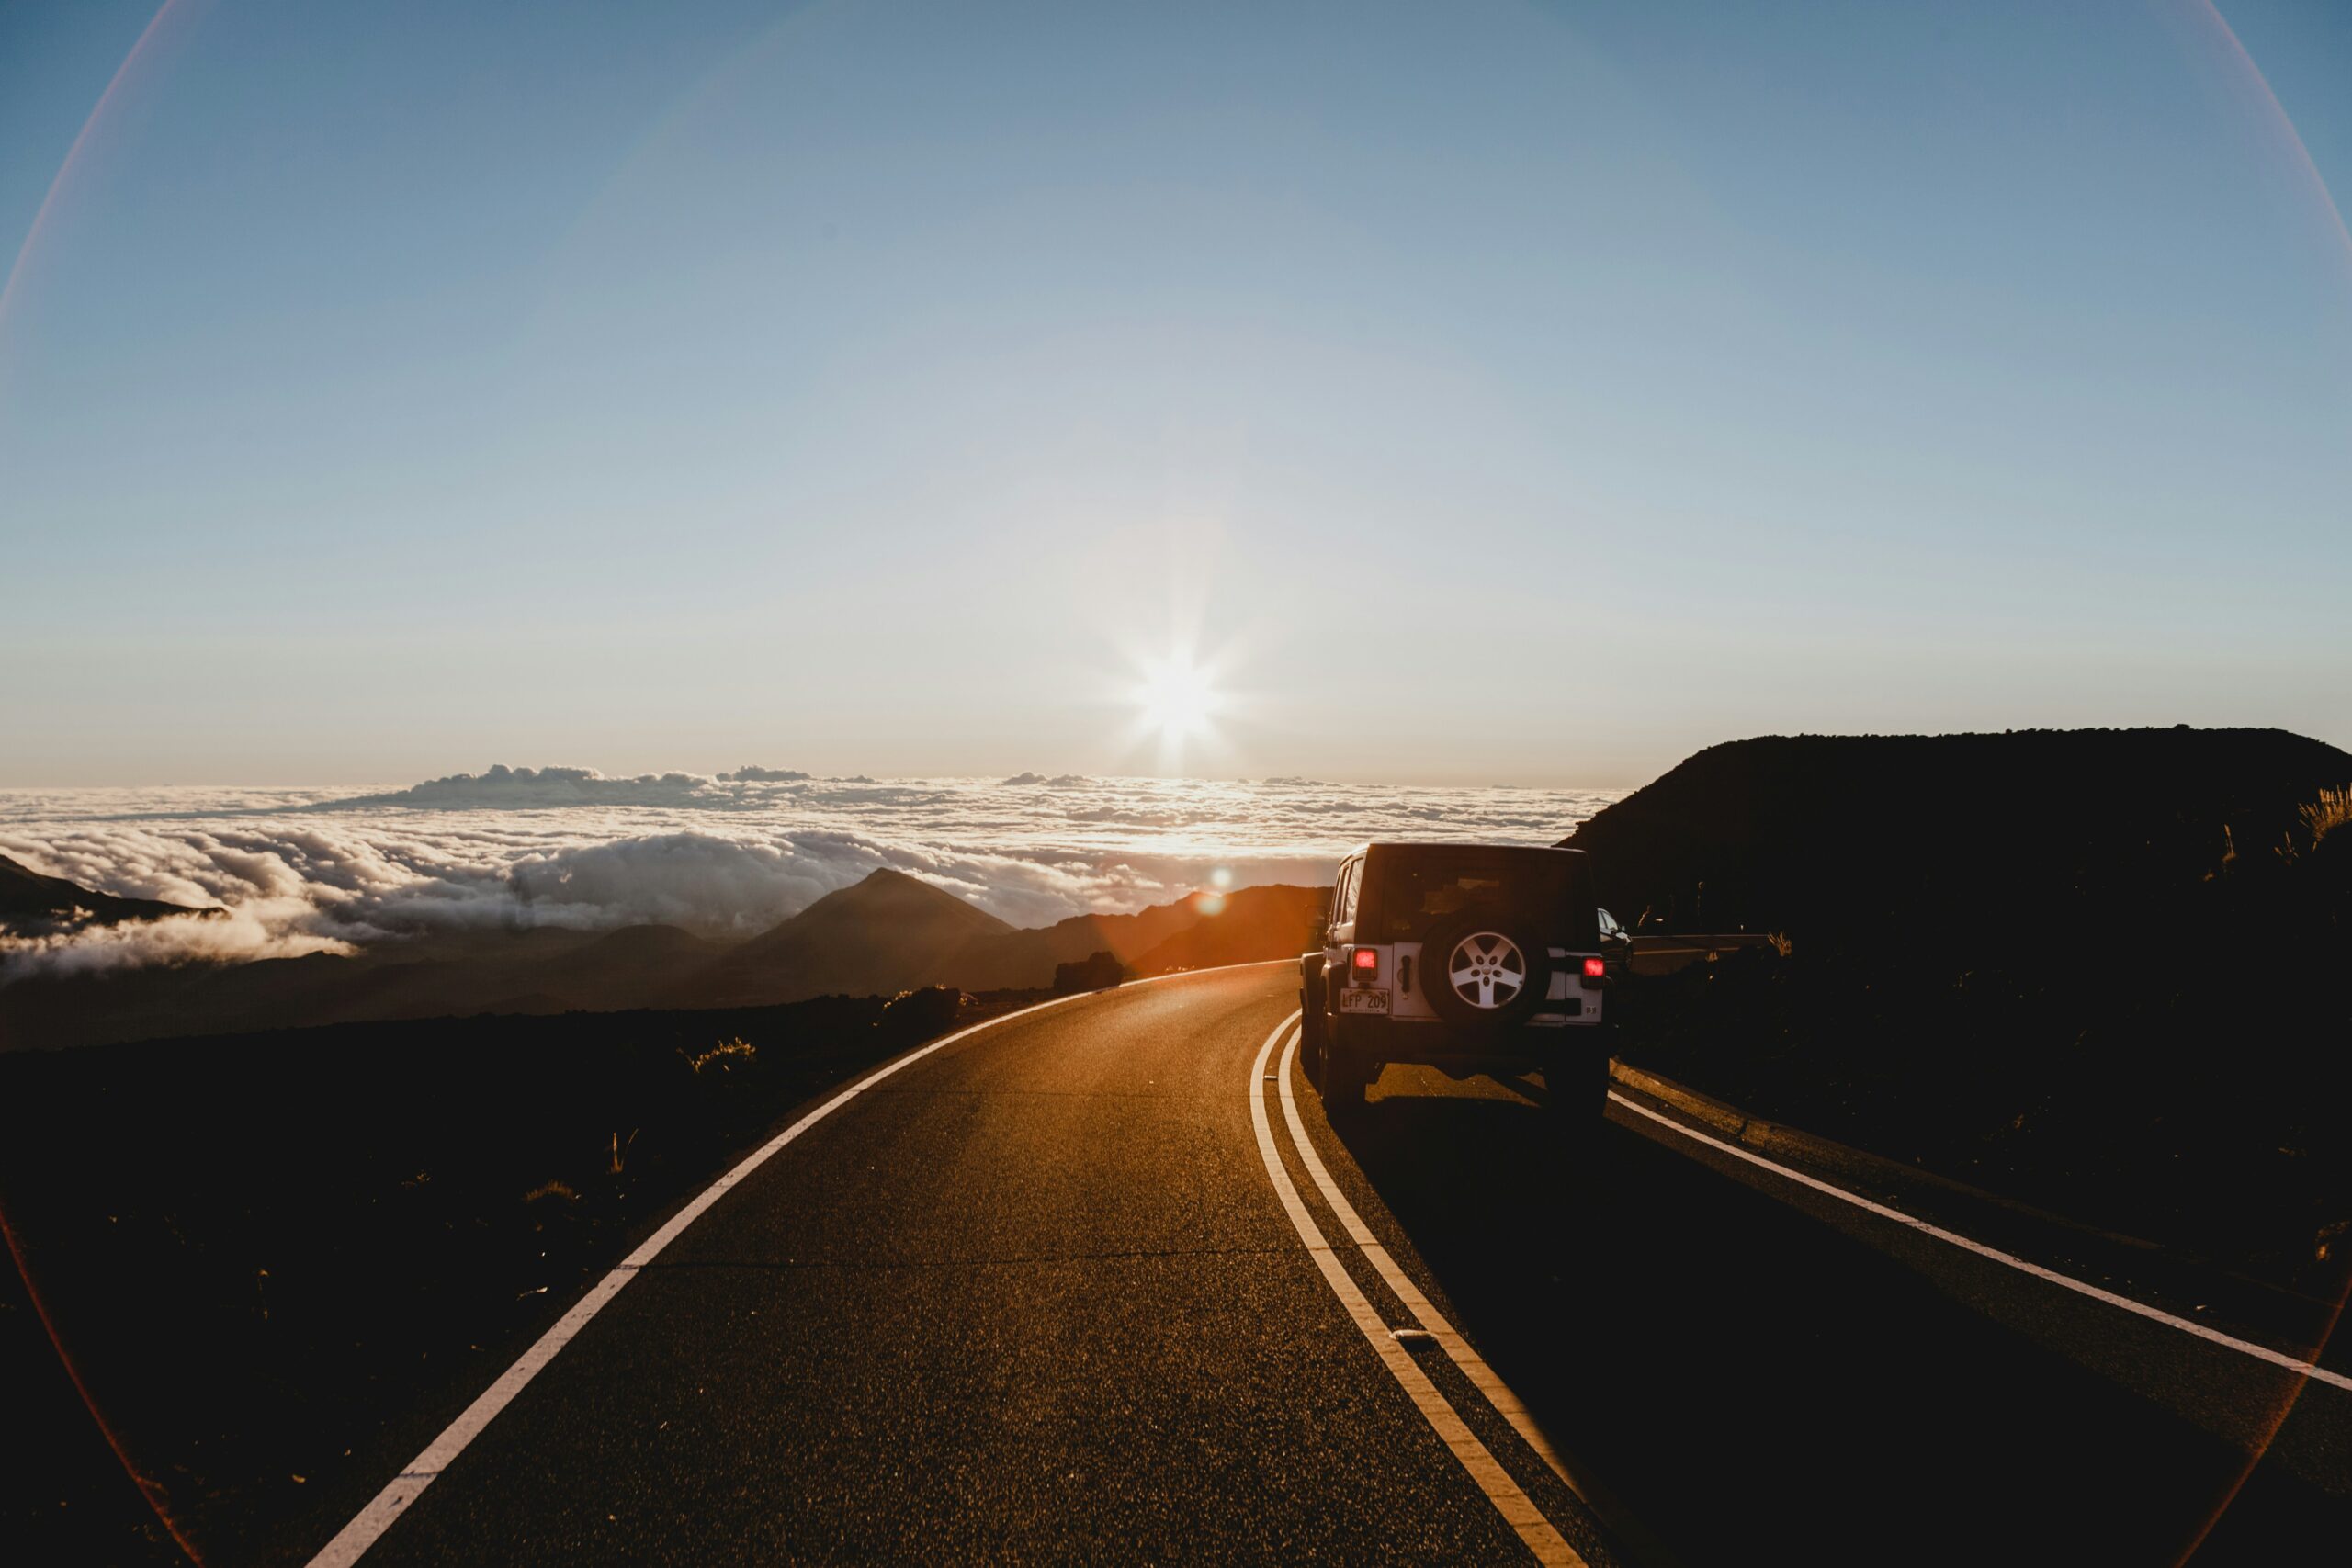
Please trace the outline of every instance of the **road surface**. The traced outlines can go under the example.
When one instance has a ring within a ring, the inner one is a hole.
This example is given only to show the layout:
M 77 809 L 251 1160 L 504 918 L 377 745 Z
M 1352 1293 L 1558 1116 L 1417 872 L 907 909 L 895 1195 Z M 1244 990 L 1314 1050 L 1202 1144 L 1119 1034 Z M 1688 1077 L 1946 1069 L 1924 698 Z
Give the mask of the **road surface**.
M 1292 974 L 1255 965 L 1121 988 L 989 1025 L 899 1067 L 813 1122 L 684 1228 L 495 1411 L 332 1549 L 369 1563 L 848 1561 L 1806 1562 L 2174 1562 L 2244 1469 L 2244 1442 L 2214 1435 L 2204 1406 L 2264 1405 L 2274 1386 L 2238 1357 L 1828 1203 L 1694 1148 L 1620 1108 L 1593 1190 L 1563 1191 L 1525 1096 L 1390 1073 L 1361 1131 L 1336 1141 L 1291 1058 Z M 2260 1561 L 2345 1528 L 2343 1499 L 2324 1483 L 2346 1395 L 2315 1388 L 2296 1413 L 2299 1468 L 2262 1467 L 2206 1547 L 2211 1561 Z M 2084 1346 L 2143 1335 L 2138 1385 L 2088 1367 Z

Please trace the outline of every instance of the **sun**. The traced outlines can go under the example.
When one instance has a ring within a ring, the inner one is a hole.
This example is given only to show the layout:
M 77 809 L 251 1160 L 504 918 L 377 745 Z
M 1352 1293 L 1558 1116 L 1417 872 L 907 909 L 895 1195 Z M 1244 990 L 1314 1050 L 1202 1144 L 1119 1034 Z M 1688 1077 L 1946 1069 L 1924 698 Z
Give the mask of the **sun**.
M 1157 733 L 1164 743 L 1174 744 L 1207 732 L 1222 703 L 1209 672 L 1179 655 L 1149 667 L 1136 694 L 1142 723 L 1147 731 Z

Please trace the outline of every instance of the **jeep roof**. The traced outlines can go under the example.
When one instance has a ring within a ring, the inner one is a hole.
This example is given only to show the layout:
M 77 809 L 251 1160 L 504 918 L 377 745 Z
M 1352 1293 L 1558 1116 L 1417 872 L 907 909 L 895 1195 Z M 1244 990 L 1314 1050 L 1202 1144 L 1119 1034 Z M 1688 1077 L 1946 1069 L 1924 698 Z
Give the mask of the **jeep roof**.
M 1443 893 L 1420 884 L 1433 872 L 1447 882 L 1459 882 L 1464 874 L 1489 871 L 1497 886 L 1476 890 L 1537 915 L 1532 902 L 1546 906 L 1538 916 L 1548 923 L 1555 914 L 1565 919 L 1556 935 L 1572 947 L 1589 947 L 1598 943 L 1598 905 L 1587 854 L 1579 850 L 1458 840 L 1374 840 L 1350 852 L 1345 861 L 1363 861 L 1365 867 L 1356 918 L 1356 942 L 1373 943 L 1418 940 L 1423 926 L 1446 911 L 1440 907 Z

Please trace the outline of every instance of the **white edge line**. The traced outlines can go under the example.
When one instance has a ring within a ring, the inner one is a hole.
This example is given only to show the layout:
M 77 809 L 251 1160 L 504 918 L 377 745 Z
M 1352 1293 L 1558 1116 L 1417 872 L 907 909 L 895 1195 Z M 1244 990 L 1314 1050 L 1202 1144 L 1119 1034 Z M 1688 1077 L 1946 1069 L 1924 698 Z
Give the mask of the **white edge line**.
M 1295 960 L 1280 959 L 1181 971 L 1128 982 L 1125 986 L 1055 998 L 980 1022 L 916 1048 L 876 1068 L 796 1121 L 707 1188 L 599 1280 L 309 1561 L 309 1568 L 347 1568 L 360 1559 L 425 1488 L 628 1283 L 720 1198 L 814 1124 L 883 1079 L 936 1052 L 983 1031 L 1067 1003 L 1135 986 Z
M 2295 1356 L 2224 1333 L 2030 1261 L 1782 1165 L 1659 1113 L 1612 1089 L 1609 1100 L 1668 1130 L 1884 1219 L 2052 1284 L 2230 1349 L 2346 1391 L 2352 1391 L 2352 1377 Z
M 1335 1182 L 1314 1146 L 1298 1110 L 1290 1075 L 1299 1036 L 1295 1029 L 1286 1042 L 1276 1071 L 1285 1123 L 1307 1173 L 1351 1238 L 1370 1261 L 1383 1280 L 1496 1411 L 1561 1480 L 1581 1497 L 1585 1493 L 1521 1398 L 1484 1360 L 1400 1268 Z
M 1539 1562 L 1568 1568 L 1586 1568 L 1585 1562 L 1528 1497 L 1437 1390 L 1426 1373 L 1389 1333 L 1387 1325 L 1338 1259 L 1284 1168 L 1270 1125 L 1262 1090 L 1267 1064 L 1276 1043 L 1301 1016 L 1295 1010 L 1276 1025 L 1256 1055 L 1248 1082 L 1253 1130 L 1260 1154 L 1283 1211 L 1324 1279 L 1369 1344 L 1440 1438 Z

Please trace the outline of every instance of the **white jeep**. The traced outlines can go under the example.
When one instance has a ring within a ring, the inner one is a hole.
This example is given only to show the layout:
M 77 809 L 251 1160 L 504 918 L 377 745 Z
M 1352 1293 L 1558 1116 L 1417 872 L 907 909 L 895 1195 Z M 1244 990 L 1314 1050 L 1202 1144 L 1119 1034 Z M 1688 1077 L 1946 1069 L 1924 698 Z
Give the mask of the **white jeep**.
M 1598 1124 L 1607 1088 L 1611 1047 L 1603 1004 L 1624 941 L 1596 900 L 1588 856 L 1577 850 L 1475 844 L 1374 842 L 1349 854 L 1338 872 L 1320 950 L 1301 960 L 1302 1059 L 1335 1124 L 1351 1121 L 1364 1110 L 1366 1091 L 1390 1062 L 1430 1065 L 1458 1079 L 1483 1073 L 1504 1078 L 1541 1070 L 1556 1127 L 1576 1132 Z

